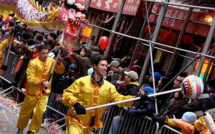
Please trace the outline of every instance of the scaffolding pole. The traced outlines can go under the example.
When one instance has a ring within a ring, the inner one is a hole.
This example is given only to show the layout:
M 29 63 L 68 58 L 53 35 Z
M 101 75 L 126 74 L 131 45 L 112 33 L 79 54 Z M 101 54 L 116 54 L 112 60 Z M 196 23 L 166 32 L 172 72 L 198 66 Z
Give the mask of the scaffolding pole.
M 189 20 L 191 16 L 193 9 L 194 8 L 189 8 L 189 10 L 186 16 L 183 26 L 178 38 L 176 45 L 176 47 L 180 47 L 181 46 L 181 42 L 185 32 L 188 24 L 189 22 Z M 172 69 L 174 66 L 175 61 L 177 60 L 177 56 L 178 50 L 174 50 L 174 52 L 172 56 L 168 67 L 167 70 L 166 74 L 170 74 L 172 70 Z M 197 0 L 192 0 L 192 4 L 195 4 L 195 1 Z
M 188 50 L 180 48 L 175 47 L 168 45 L 152 41 L 136 37 L 124 34 L 118 32 L 112 31 L 114 33 L 125 37 L 141 41 L 147 43 L 152 43 L 158 46 L 162 46 L 167 48 L 174 49 L 184 52 L 193 54 L 198 55 L 202 55 L 206 57 L 215 59 L 215 56 L 213 56 L 206 54 L 201 53 Z M 106 31 L 111 32 L 111 30 L 106 29 L 92 24 L 90 24 L 90 26 L 98 28 Z M 148 44 L 147 46 L 149 46 Z
M 114 39 L 114 35 L 115 35 L 112 31 L 116 31 L 117 25 L 120 19 L 120 17 L 122 13 L 124 5 L 126 1 L 127 0 L 122 0 L 118 11 L 113 25 L 111 32 L 109 38 L 109 44 L 104 53 L 104 56 L 107 57 L 110 50 L 111 44 L 112 44 Z
M 202 54 L 207 54 L 208 50 L 210 46 L 210 44 L 212 40 L 214 34 L 215 26 L 215 18 L 214 16 L 213 22 L 209 31 L 209 33 L 207 37 L 205 45 L 203 49 Z M 201 71 L 203 65 L 205 60 L 205 56 L 203 55 L 202 55 L 199 63 L 195 74 L 198 76 L 200 75 Z
M 162 9 L 163 7 L 163 9 L 160 14 L 160 19 L 158 20 L 156 28 L 154 32 L 154 36 L 152 38 L 152 42 L 148 42 L 151 43 L 157 40 L 157 37 L 159 33 L 164 17 L 166 12 L 166 10 L 168 6 L 169 5 L 163 4 Z M 150 51 L 148 51 L 147 54 L 146 58 L 144 62 L 144 65 L 143 65 L 141 73 L 139 79 L 140 77 L 139 81 L 139 84 L 142 85 L 143 80 L 148 66 L 150 58 Z M 151 51 L 153 52 L 154 42 L 152 45 Z M 170 0 L 165 0 L 168 1 Z M 152 65 L 153 67 L 153 62 Z
M 210 58 L 209 59 L 205 73 L 203 79 L 204 83 L 206 81 L 207 77 L 211 64 L 213 60 L 214 59 Z M 213 42 L 213 46 L 211 54 L 211 56 L 215 55 L 215 42 Z
M 130 62 L 130 67 L 132 65 L 134 61 L 137 54 L 137 51 L 140 46 L 141 45 L 139 40 L 137 40 L 137 44 L 136 42 L 134 53 L 133 52 L 132 58 Z M 147 20 L 145 19 L 143 23 L 142 27 L 140 31 L 139 38 L 143 38 L 144 34 L 144 29 L 145 29 L 147 24 Z M 151 1 L 149 8 L 148 7 L 148 12 L 150 15 L 153 8 L 154 3 L 152 2 Z

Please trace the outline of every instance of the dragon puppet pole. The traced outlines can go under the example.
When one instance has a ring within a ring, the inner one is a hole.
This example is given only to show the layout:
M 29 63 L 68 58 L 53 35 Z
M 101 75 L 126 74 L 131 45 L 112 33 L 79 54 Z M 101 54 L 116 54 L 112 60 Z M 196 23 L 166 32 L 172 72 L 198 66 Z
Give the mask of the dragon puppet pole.
M 8 59 L 9 58 L 9 54 L 12 44 L 13 39 L 15 32 L 16 23 L 16 19 L 14 17 L 14 23 L 15 21 L 13 31 L 11 31 L 12 33 L 9 47 L 7 53 L 5 63 L 5 65 L 7 65 Z
M 119 104 L 133 101 L 136 101 L 140 99 L 140 97 L 135 97 L 137 98 L 134 98 L 126 100 L 116 102 L 112 103 L 110 103 L 106 104 L 93 107 L 87 108 L 86 107 L 86 111 L 91 110 L 92 110 L 105 107 Z M 176 89 L 162 92 L 149 95 L 147 96 L 149 97 L 153 97 L 162 95 L 171 93 L 179 91 L 183 90 L 181 89 L 183 88 L 178 88 Z M 75 114 L 75 111 L 74 112 Z
M 56 59 L 53 67 L 50 75 L 48 81 L 50 81 L 52 76 L 54 72 L 54 70 L 56 65 L 61 52 L 61 48 L 60 48 Z M 44 88 L 47 89 L 47 88 L 48 87 Z

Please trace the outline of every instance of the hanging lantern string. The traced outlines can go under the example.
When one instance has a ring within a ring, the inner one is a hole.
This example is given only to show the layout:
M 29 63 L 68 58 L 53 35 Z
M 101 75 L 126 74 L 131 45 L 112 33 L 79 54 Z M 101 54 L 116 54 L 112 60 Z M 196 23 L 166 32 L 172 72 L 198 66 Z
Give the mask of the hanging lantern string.
M 146 14 L 148 26 L 149 29 L 150 39 L 151 40 L 155 32 L 152 34 L 151 35 L 151 30 L 150 25 L 148 12 L 147 1 L 145 1 L 146 10 Z M 162 7 L 159 14 L 157 21 L 158 22 L 160 19 L 161 13 L 163 9 L 163 5 Z M 157 22 L 154 32 L 155 30 L 156 32 L 157 27 L 157 23 L 158 24 Z M 164 1 L 163 4 L 164 6 Z

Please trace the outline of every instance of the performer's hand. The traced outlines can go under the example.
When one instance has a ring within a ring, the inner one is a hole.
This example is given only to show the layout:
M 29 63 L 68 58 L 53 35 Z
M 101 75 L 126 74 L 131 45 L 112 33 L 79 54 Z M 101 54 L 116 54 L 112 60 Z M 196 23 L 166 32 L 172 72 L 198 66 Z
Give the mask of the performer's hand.
M 86 109 L 79 103 L 77 101 L 74 105 L 75 110 L 77 114 L 86 114 Z
M 8 67 L 5 65 L 1 65 L 1 69 L 4 71 L 6 71 Z
M 45 87 L 49 87 L 50 86 L 50 82 L 46 81 L 43 81 L 42 85 Z

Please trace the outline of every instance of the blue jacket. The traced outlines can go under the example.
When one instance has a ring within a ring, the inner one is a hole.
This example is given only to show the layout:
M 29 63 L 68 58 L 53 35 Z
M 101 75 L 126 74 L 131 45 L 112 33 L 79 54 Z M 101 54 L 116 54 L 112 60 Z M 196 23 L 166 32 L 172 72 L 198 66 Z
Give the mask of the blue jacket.
M 139 116 L 152 116 L 155 111 L 155 107 L 154 102 L 149 100 L 146 100 L 142 102 L 137 102 L 139 101 L 135 102 L 135 103 L 129 110 L 131 114 Z

